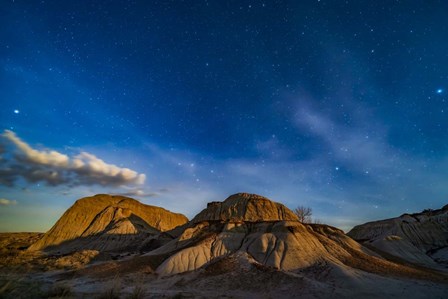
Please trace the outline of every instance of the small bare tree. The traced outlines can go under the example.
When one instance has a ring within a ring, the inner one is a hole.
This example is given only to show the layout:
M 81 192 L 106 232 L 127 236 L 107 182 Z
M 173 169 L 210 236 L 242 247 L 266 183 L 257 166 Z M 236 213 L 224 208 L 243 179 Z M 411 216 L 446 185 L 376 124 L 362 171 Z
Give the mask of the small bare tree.
M 312 210 L 310 207 L 298 206 L 299 207 L 295 208 L 293 212 L 296 214 L 300 222 L 305 223 L 311 223 L 312 219 L 311 217 L 312 215 Z

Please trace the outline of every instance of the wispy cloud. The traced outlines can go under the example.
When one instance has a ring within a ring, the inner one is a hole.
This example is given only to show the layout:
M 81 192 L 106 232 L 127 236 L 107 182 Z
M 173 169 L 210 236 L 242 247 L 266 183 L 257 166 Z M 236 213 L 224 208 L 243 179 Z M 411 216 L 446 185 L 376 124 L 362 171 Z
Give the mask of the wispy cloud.
M 159 193 L 155 192 L 148 192 L 142 189 L 138 189 L 132 188 L 130 189 L 128 189 L 128 191 L 116 194 L 117 195 L 119 195 L 131 197 L 145 197 L 143 198 L 150 197 L 156 197 L 160 195 Z
M 43 182 L 53 186 L 66 184 L 70 186 L 87 185 L 119 186 L 133 184 L 140 185 L 144 183 L 146 176 L 128 168 L 122 168 L 112 164 L 109 164 L 92 154 L 83 152 L 73 157 L 58 152 L 53 150 L 39 150 L 35 149 L 21 139 L 12 131 L 5 130 L 1 137 L 1 141 L 4 153 L 2 154 L 4 160 L 0 169 L 0 184 L 9 186 L 13 186 L 18 179 L 22 178 L 29 182 Z
M 431 157 L 427 158 L 413 154 L 393 145 L 389 137 L 389 130 L 387 126 L 376 118 L 373 112 L 361 104 L 347 99 L 343 108 L 339 110 L 328 110 L 316 108 L 316 101 L 306 98 L 297 102 L 295 111 L 291 116 L 299 133 L 314 138 L 319 149 L 312 159 L 319 161 L 329 169 L 338 170 L 333 173 L 333 184 L 340 186 L 339 190 L 322 190 L 319 194 L 336 197 L 344 199 L 347 209 L 358 208 L 359 217 L 372 219 L 374 214 L 378 218 L 384 217 L 387 208 L 390 217 L 400 213 L 434 206 L 438 207 L 443 203 L 443 199 L 448 193 L 446 182 L 446 166 L 448 165 L 446 157 Z M 431 198 L 429 202 L 421 201 L 425 198 Z M 370 207 L 367 211 L 359 207 Z
M 338 160 L 349 165 L 352 169 L 356 169 L 363 172 L 367 172 L 370 170 L 383 170 L 389 168 L 395 163 L 399 162 L 399 152 L 391 147 L 385 138 L 386 133 L 383 127 L 375 123 L 372 118 L 362 120 L 352 117 L 350 125 L 346 125 L 334 120 L 334 115 L 329 115 L 314 109 L 309 105 L 304 104 L 298 107 L 295 117 L 295 122 L 299 129 L 319 138 L 326 144 L 333 160 Z M 353 111 L 349 111 L 349 114 L 354 115 Z
M 15 200 L 11 200 L 3 198 L 0 198 L 0 206 L 5 206 L 16 205 L 17 203 L 17 201 Z

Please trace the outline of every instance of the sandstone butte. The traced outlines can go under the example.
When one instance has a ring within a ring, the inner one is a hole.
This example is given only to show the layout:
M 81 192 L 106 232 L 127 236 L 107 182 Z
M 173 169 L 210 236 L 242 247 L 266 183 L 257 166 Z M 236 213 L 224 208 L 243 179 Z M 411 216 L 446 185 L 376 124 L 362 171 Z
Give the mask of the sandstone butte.
M 184 215 L 171 212 L 162 208 L 143 204 L 138 201 L 128 197 L 100 194 L 93 196 L 79 199 L 67 210 L 50 230 L 39 240 L 30 246 L 28 250 L 43 250 L 74 251 L 80 249 L 111 250 L 123 249 L 132 245 L 151 235 L 170 230 L 180 225 L 185 224 L 188 220 Z
M 349 236 L 367 246 L 370 246 L 381 251 L 410 262 L 434 268 L 439 268 L 444 265 L 448 265 L 448 204 L 441 209 L 424 211 L 420 213 L 410 214 L 404 214 L 398 217 L 394 218 L 371 222 L 356 226 L 348 233 Z
M 298 219 L 294 213 L 282 204 L 270 200 L 260 195 L 244 193 L 239 193 L 229 197 L 223 202 L 214 202 L 208 203 L 207 208 L 194 217 L 192 221 L 194 224 L 205 220 L 216 221 L 231 221 L 235 222 L 242 221 L 252 222 L 269 221 L 292 220 L 297 221 Z

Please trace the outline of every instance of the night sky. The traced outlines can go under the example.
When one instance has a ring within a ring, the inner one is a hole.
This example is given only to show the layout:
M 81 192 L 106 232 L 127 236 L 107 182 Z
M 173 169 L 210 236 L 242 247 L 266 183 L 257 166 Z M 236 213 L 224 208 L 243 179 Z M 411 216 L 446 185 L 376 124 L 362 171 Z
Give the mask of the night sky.
M 127 1 L 0 1 L 0 231 L 45 231 L 80 197 L 101 193 L 122 194 L 193 217 L 210 201 L 222 200 L 235 192 L 248 192 L 260 194 L 293 208 L 299 205 L 312 206 L 314 218 L 346 230 L 359 223 L 444 206 L 448 201 L 448 1 L 438 1 Z

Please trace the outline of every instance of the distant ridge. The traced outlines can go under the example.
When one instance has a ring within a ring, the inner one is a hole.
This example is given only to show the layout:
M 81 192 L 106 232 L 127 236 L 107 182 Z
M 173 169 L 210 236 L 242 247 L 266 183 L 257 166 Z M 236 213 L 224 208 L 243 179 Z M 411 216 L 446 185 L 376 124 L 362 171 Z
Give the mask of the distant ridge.
M 409 214 L 404 214 L 399 217 L 370 222 L 360 225 L 354 227 L 348 234 L 352 238 L 361 242 L 367 246 L 371 246 L 377 249 L 410 262 L 415 263 L 429 267 L 437 268 L 441 267 L 448 268 L 448 204 L 442 208 L 434 210 L 429 209 L 419 213 Z

